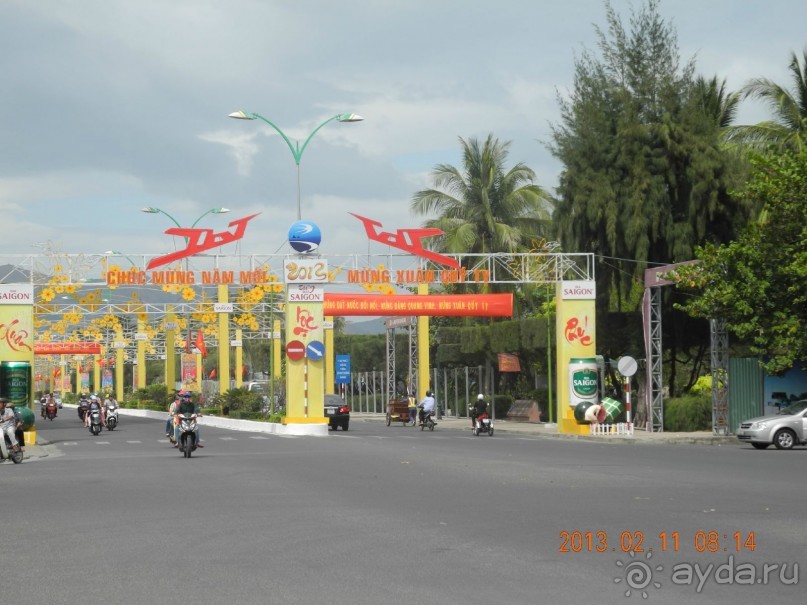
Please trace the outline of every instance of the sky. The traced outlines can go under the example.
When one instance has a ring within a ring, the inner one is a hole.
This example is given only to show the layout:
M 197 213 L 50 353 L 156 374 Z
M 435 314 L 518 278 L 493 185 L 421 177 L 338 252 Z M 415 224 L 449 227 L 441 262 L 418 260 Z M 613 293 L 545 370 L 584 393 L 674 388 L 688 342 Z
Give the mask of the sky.
M 340 113 L 359 113 L 364 122 L 326 124 L 311 140 L 300 161 L 301 213 L 322 228 L 322 255 L 384 253 L 390 249 L 368 241 L 353 212 L 381 222 L 386 230 L 420 226 L 424 219 L 409 212 L 412 194 L 431 185 L 428 173 L 440 162 L 461 166 L 460 139 L 494 137 L 510 142 L 509 166 L 522 161 L 535 171 L 538 184 L 553 192 L 563 167 L 547 151 L 551 125 L 559 120 L 558 96 L 567 94 L 573 83 L 574 60 L 585 50 L 596 52 L 595 26 L 606 27 L 605 4 L 600 0 L 498 0 L 356 0 L 340 3 L 323 0 L 1 0 L 0 5 L 0 63 L 3 79 L 0 101 L 0 255 L 31 254 L 46 249 L 70 253 L 101 253 L 112 249 L 129 255 L 166 253 L 176 248 L 176 240 L 163 232 L 174 225 L 167 215 L 141 213 L 144 207 L 158 207 L 180 224 L 224 230 L 230 221 L 256 213 L 240 243 L 221 248 L 222 254 L 288 254 L 287 230 L 297 217 L 297 169 L 290 149 L 276 131 L 263 122 L 227 119 L 236 109 L 261 114 L 300 145 L 325 120 Z M 761 3 L 732 0 L 661 0 L 660 13 L 676 28 L 682 62 L 694 57 L 698 74 L 725 78 L 731 91 L 761 75 L 789 87 L 787 68 L 791 53 L 806 49 L 807 1 L 773 0 Z M 742 105 L 737 123 L 756 123 L 769 117 L 765 107 L 749 101 Z M 625 24 L 640 1 L 612 0 Z M 202 214 L 217 206 L 231 209 L 229 215 Z

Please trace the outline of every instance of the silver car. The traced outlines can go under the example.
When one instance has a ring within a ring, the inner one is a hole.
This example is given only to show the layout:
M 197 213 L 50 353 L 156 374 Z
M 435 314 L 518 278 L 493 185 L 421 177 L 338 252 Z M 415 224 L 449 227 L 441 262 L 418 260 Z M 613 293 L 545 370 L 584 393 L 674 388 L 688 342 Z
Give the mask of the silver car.
M 740 424 L 736 432 L 738 439 L 742 442 L 747 442 L 757 449 L 764 449 L 772 444 L 779 449 L 790 449 L 796 444 L 807 445 L 807 400 L 799 400 L 781 409 L 776 415 L 753 418 Z

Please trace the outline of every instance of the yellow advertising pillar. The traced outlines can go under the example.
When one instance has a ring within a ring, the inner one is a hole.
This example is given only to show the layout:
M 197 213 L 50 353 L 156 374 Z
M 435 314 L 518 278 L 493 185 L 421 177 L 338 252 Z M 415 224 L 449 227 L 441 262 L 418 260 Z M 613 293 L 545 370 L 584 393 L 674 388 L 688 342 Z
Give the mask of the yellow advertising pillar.
M 575 419 L 575 407 L 587 399 L 593 402 L 597 394 L 592 393 L 590 386 L 580 386 L 590 384 L 589 374 L 592 362 L 596 368 L 596 290 L 594 281 L 565 281 L 556 285 L 556 317 L 557 411 L 559 433 L 589 434 L 589 425 Z
M 76 363 L 76 369 L 75 392 L 77 395 L 81 393 L 81 385 L 82 363 L 82 356 L 75 356 L 74 359 Z
M 32 284 L 0 284 L 0 322 L 5 328 L 5 337 L 0 340 L 0 365 L 4 394 L 9 401 L 17 406 L 29 408 L 34 418 L 34 375 L 33 371 L 34 361 L 34 332 L 33 317 L 34 289 Z M 28 427 L 23 427 L 26 444 L 34 444 L 36 435 L 33 423 Z
M 65 396 L 65 379 L 67 378 L 67 374 L 69 374 L 68 367 L 68 363 L 66 359 L 66 356 L 62 354 L 60 357 L 59 366 L 58 385 L 60 394 L 60 398 L 64 400 Z M 69 387 L 69 379 L 67 383 Z
M 234 348 L 235 346 L 235 384 L 236 388 L 241 388 L 243 381 L 243 358 L 242 335 L 242 329 L 235 329 L 235 340 L 231 343 Z
M 178 327 L 177 317 L 172 311 L 166 314 L 164 323 L 165 337 L 165 349 L 166 353 L 165 366 L 165 383 L 169 393 L 176 389 L 176 335 Z
M 287 260 L 284 266 L 287 299 L 285 311 L 286 325 L 286 386 L 287 410 L 284 424 L 328 424 L 324 414 L 324 371 L 325 357 L 323 305 L 324 299 L 324 285 L 327 281 L 327 262 L 322 259 L 310 259 L 299 258 Z
M 219 366 L 218 370 L 219 386 L 219 393 L 223 395 L 229 390 L 230 380 L 230 352 L 229 329 L 229 312 L 218 312 L 218 354 Z M 218 285 L 218 303 L 228 305 L 228 285 Z
M 144 320 L 138 320 L 137 325 L 137 332 L 135 336 L 137 343 L 136 361 L 137 365 L 135 374 L 136 380 L 135 385 L 135 389 L 145 388 L 146 384 L 146 362 L 145 355 L 148 336 L 146 332 L 146 326 Z
M 417 394 L 418 402 L 422 400 L 425 396 L 426 391 L 430 389 L 429 328 L 429 320 L 428 316 L 417 316 L 418 372 L 417 370 L 418 391 Z M 418 287 L 418 295 L 428 295 L 428 284 L 420 284 Z
M 195 356 L 196 382 L 196 386 L 199 393 L 201 394 L 202 390 L 203 372 L 203 357 L 201 353 L 197 353 Z

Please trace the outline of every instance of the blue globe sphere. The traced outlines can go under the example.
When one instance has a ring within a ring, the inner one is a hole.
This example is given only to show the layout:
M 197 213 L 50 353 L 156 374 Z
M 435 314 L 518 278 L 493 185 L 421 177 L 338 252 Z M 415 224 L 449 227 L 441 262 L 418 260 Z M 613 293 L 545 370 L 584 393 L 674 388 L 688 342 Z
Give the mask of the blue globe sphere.
M 289 227 L 288 236 L 289 243 L 294 250 L 303 254 L 308 254 L 317 250 L 321 242 L 321 233 L 319 227 L 311 221 L 297 221 Z

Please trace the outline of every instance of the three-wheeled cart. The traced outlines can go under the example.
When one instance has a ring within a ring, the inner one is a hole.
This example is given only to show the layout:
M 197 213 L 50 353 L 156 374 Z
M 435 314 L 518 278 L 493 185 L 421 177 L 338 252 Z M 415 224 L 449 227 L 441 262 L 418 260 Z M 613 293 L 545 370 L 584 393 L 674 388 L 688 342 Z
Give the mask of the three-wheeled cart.
M 399 400 L 392 400 L 388 401 L 386 417 L 386 425 L 390 426 L 393 421 L 401 422 L 405 424 L 410 423 L 409 410 L 409 402 L 407 397 Z

